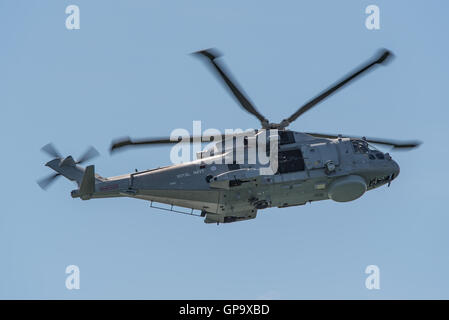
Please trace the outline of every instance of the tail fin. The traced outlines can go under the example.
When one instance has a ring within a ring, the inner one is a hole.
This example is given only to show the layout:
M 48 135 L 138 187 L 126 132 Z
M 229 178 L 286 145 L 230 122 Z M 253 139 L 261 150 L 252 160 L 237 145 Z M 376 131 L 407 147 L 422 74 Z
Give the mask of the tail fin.
M 89 165 L 91 166 L 86 167 L 79 189 L 79 193 L 80 197 L 82 200 L 86 200 L 90 199 L 95 191 L 95 172 L 94 165 Z

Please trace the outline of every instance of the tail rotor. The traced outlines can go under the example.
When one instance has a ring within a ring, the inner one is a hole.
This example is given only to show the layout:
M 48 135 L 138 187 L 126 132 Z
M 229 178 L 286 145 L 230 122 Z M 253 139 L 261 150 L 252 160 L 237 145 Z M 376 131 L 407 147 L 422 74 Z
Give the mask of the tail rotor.
M 54 158 L 58 158 L 61 159 L 62 157 L 58 151 L 57 150 L 52 143 L 49 143 L 47 144 L 41 148 L 41 150 L 49 155 Z
M 61 155 L 57 150 L 52 143 L 48 143 L 48 144 L 42 147 L 40 150 L 54 158 L 45 165 L 49 166 L 51 163 L 53 164 L 55 160 L 59 160 L 56 168 L 50 165 L 50 167 L 56 171 L 60 170 L 57 168 L 61 168 L 69 166 L 76 167 L 77 164 L 81 164 L 99 156 L 99 152 L 95 148 L 91 146 L 81 155 L 78 161 L 74 161 L 71 156 L 64 158 Z M 55 180 L 57 178 L 62 175 L 59 171 L 46 177 L 37 180 L 37 184 L 45 191 Z M 69 177 L 65 174 L 63 175 L 71 180 L 75 177 Z M 79 166 L 77 170 L 85 170 Z
M 92 146 L 90 146 L 81 156 L 77 162 L 76 163 L 76 164 L 80 164 L 88 161 L 99 156 L 99 152 Z
M 60 173 L 54 173 L 56 174 L 52 174 L 46 177 L 42 178 L 37 181 L 38 185 L 44 190 L 46 190 L 55 180 L 55 179 L 61 175 Z

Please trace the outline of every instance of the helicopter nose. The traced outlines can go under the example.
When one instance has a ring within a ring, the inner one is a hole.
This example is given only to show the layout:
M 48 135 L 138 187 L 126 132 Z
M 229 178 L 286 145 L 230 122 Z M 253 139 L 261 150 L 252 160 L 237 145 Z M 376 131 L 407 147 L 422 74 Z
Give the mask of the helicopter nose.
M 400 168 L 397 162 L 393 160 L 392 161 L 392 180 L 394 180 L 398 176 L 400 172 Z

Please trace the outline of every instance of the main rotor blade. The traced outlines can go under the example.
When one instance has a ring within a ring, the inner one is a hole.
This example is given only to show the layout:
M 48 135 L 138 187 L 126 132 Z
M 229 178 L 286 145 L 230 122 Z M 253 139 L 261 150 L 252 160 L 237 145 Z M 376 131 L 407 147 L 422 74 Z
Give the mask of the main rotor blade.
M 360 137 L 353 136 L 341 135 L 343 137 L 364 140 L 371 143 L 375 144 L 391 146 L 395 149 L 410 149 L 418 147 L 422 142 L 415 140 L 407 141 L 403 141 L 387 139 L 372 138 Z M 305 133 L 314 137 L 335 139 L 339 137 L 339 135 L 330 134 L 316 133 Z
M 46 153 L 52 157 L 57 158 L 62 158 L 62 157 L 58 151 L 56 149 L 52 143 L 49 143 L 47 144 L 41 148 L 41 152 L 42 151 Z
M 125 147 L 139 146 L 152 145 L 165 145 L 176 144 L 180 142 L 183 143 L 206 142 L 212 142 L 217 141 L 216 136 L 192 136 L 190 137 L 179 137 L 174 140 L 171 140 L 170 137 L 159 138 L 137 139 L 131 139 L 130 137 L 126 137 L 119 139 L 113 141 L 110 148 L 111 153 Z M 226 139 L 231 137 L 244 136 L 250 136 L 258 133 L 257 129 L 253 132 L 250 131 L 232 134 L 222 134 L 219 141 L 222 141 Z
M 112 142 L 110 150 L 111 153 L 121 148 L 125 147 L 136 146 L 155 145 L 159 145 L 176 144 L 180 142 L 185 143 L 200 142 L 202 138 L 201 136 L 197 136 L 193 137 L 180 137 L 176 140 L 170 140 L 170 137 L 164 138 L 159 138 L 139 139 L 135 139 L 131 140 L 131 138 L 127 137 L 122 139 L 118 139 Z
M 364 73 L 377 64 L 382 64 L 386 63 L 387 59 L 393 55 L 388 49 L 382 49 L 375 58 L 371 59 L 365 64 L 361 67 L 352 72 L 329 88 L 302 106 L 293 114 L 288 118 L 283 120 L 284 128 L 294 121 L 300 116 L 328 97 L 348 83 Z
M 55 173 L 55 174 L 50 175 L 37 181 L 38 184 L 42 189 L 46 190 L 55 180 L 60 174 L 59 173 Z
M 195 52 L 192 54 L 200 55 L 206 57 L 211 63 L 217 73 L 221 78 L 230 90 L 243 109 L 258 118 L 261 123 L 263 128 L 265 128 L 268 126 L 269 122 L 254 106 L 252 102 L 247 97 L 239 86 L 236 80 L 232 78 L 230 72 L 226 70 L 223 64 L 216 61 L 221 55 L 217 50 L 213 49 L 202 50 L 202 51 Z
M 80 164 L 87 161 L 99 156 L 99 153 L 94 147 L 90 146 L 83 154 L 76 163 L 79 164 Z

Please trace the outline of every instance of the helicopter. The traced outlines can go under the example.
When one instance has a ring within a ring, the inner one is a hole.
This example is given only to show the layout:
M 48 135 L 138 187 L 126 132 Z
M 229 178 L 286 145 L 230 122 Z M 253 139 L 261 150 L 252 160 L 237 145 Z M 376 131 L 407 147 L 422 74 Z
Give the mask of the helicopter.
M 332 134 L 289 131 L 288 126 L 300 116 L 358 77 L 381 65 L 385 65 L 393 55 L 388 49 L 382 49 L 373 57 L 303 105 L 292 115 L 278 123 L 271 122 L 259 112 L 222 62 L 221 55 L 216 49 L 207 49 L 193 53 L 208 65 L 243 109 L 260 121 L 261 129 L 227 135 L 138 139 L 124 138 L 114 140 L 111 145 L 111 153 L 133 147 L 142 146 L 168 145 L 199 142 L 212 142 L 210 147 L 198 152 L 196 160 L 143 171 L 138 171 L 114 177 L 103 177 L 95 173 L 94 165 L 83 167 L 79 166 L 99 154 L 92 146 L 76 161 L 72 156 L 62 157 L 51 143 L 41 149 L 54 158 L 45 165 L 57 172 L 37 182 L 45 190 L 56 177 L 62 176 L 76 183 L 78 188 L 70 192 L 72 197 L 84 200 L 102 198 L 127 197 L 149 201 L 151 207 L 196 216 L 203 217 L 205 223 L 227 223 L 255 219 L 259 210 L 274 207 L 282 208 L 303 205 L 310 202 L 332 199 L 337 202 L 346 202 L 358 199 L 368 191 L 390 184 L 399 174 L 400 168 L 390 155 L 379 150 L 372 145 L 390 146 L 394 150 L 409 150 L 420 145 L 420 140 L 403 141 Z M 250 160 L 249 154 L 256 152 L 270 156 L 269 166 Z M 153 203 L 165 204 L 170 208 L 158 206 Z M 191 211 L 180 211 L 177 207 Z

